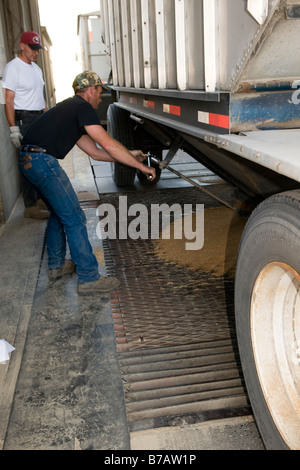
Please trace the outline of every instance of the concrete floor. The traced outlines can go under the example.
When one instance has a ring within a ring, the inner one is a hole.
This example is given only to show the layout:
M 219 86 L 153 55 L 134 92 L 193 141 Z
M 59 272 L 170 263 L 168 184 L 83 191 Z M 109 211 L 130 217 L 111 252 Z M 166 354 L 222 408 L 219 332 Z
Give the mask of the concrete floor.
M 23 204 L 20 198 L 10 221 L 0 235 L 0 337 L 15 347 L 9 362 L 0 365 L 0 449 L 9 450 L 145 450 L 264 449 L 252 418 L 247 417 L 219 422 L 203 423 L 183 428 L 165 428 L 129 434 L 127 424 L 121 377 L 117 355 L 109 294 L 82 299 L 76 295 L 77 281 L 75 274 L 50 285 L 47 274 L 47 256 L 43 254 L 46 223 L 23 218 Z M 99 196 L 88 158 L 75 149 L 63 163 L 80 199 L 84 201 L 98 200 Z M 105 274 L 101 242 L 96 235 L 96 209 L 86 207 L 90 240 L 100 263 L 101 274 Z
M 67 277 L 52 283 L 48 282 L 47 254 L 43 256 L 46 225 L 45 221 L 35 221 L 23 218 L 23 205 L 21 197 L 0 239 L 0 336 L 15 348 L 8 363 L 0 365 L 0 448 L 7 450 L 39 450 L 108 449 L 119 450 L 128 449 L 130 445 L 126 419 L 121 378 L 115 344 L 115 336 L 111 312 L 109 295 L 98 295 L 84 299 L 77 295 L 77 275 Z M 98 199 L 87 157 L 74 158 L 72 154 L 66 161 L 65 165 L 80 199 Z M 100 273 L 105 274 L 101 242 L 96 235 L 96 209 L 86 209 L 89 237 L 100 264 Z

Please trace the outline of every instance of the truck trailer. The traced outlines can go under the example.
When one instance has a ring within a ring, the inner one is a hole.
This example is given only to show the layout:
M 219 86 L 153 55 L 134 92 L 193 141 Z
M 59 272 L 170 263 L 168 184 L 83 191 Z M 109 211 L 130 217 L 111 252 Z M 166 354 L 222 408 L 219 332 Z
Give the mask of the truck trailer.
M 82 70 L 91 70 L 99 74 L 103 83 L 109 82 L 111 70 L 110 59 L 106 53 L 105 48 L 106 47 L 102 39 L 101 19 L 100 11 L 95 12 L 78 15 L 77 24 L 77 34 L 79 37 L 81 61 Z M 101 125 L 106 128 L 107 122 L 107 110 L 112 101 L 111 94 L 108 90 L 106 93 L 102 95 L 102 104 L 98 108 L 97 112 Z
M 239 351 L 247 390 L 258 428 L 267 449 L 300 449 L 300 0 L 101 0 L 101 27 L 107 53 L 111 59 L 114 102 L 108 109 L 108 132 L 130 149 L 139 147 L 156 155 L 157 181 L 162 170 L 170 167 L 173 158 L 180 149 L 236 187 L 249 203 L 251 213 L 241 240 L 235 276 L 235 316 Z M 132 184 L 136 175 L 134 169 L 115 163 L 113 171 L 114 181 L 120 186 Z M 144 179 L 138 175 L 142 183 L 155 184 Z

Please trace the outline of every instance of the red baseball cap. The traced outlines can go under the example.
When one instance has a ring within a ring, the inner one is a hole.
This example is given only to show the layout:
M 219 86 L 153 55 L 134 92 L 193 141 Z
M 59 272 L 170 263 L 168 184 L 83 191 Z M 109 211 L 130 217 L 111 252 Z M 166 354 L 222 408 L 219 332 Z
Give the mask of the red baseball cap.
M 36 46 L 35 49 L 43 49 L 42 45 L 41 44 L 41 38 L 38 33 L 37 33 L 34 31 L 27 31 L 22 34 L 20 42 L 26 44 L 30 46 Z

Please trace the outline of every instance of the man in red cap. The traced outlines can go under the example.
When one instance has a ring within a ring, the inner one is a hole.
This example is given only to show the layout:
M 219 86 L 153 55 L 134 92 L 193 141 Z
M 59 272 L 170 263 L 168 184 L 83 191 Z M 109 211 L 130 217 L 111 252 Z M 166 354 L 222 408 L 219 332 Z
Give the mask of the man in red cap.
M 20 52 L 18 56 L 6 65 L 3 77 L 3 87 L 5 90 L 5 110 L 7 119 L 10 129 L 10 139 L 14 146 L 18 149 L 23 136 L 36 118 L 47 109 L 47 104 L 45 103 L 43 91 L 45 85 L 40 67 L 35 63 L 39 55 L 39 52 L 42 48 L 40 35 L 34 31 L 27 31 L 22 34 L 20 42 Z M 22 181 L 23 197 L 25 208 L 24 216 L 30 218 L 44 219 L 49 217 L 49 213 L 41 202 L 34 186 L 22 176 Z

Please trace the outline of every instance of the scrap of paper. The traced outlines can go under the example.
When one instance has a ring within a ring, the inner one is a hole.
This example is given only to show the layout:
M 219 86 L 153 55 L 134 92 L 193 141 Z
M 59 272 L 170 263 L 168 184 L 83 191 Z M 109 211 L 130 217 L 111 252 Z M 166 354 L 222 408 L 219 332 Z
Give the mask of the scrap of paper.
M 3 339 L 1 340 L 0 341 L 0 363 L 4 363 L 10 359 L 9 354 L 15 350 L 15 348 L 8 343 Z

